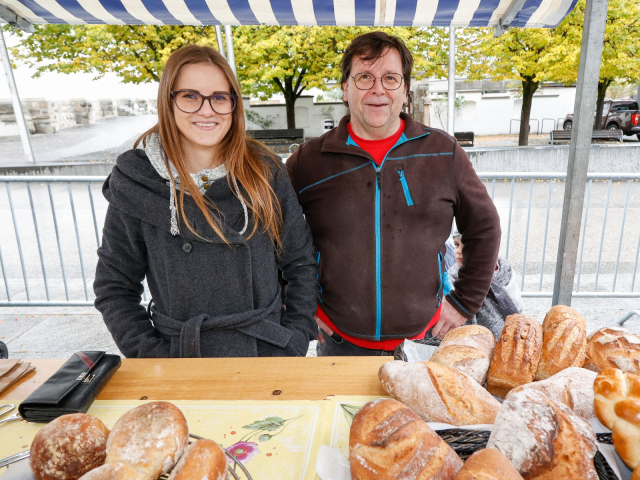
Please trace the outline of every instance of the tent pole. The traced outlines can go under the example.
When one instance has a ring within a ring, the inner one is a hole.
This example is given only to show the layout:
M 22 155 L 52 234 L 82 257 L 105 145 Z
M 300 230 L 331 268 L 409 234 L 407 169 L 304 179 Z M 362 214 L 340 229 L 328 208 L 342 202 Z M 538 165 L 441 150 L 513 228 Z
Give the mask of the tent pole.
M 447 127 L 447 131 L 450 135 L 454 135 L 455 105 L 455 31 L 455 27 L 449 27 L 449 59 L 448 82 L 448 106 Z
M 13 74 L 13 72 L 3 33 L 2 26 L 0 26 L 0 53 L 9 87 L 13 108 L 25 155 L 28 161 L 35 164 L 36 162 L 31 143 L 28 130 L 18 92 Z
M 591 134 L 593 127 L 593 114 L 595 110 L 607 12 L 608 0 L 587 0 L 586 5 L 577 85 L 574 109 L 574 121 L 570 146 L 559 243 L 552 305 L 570 305 L 575 277 L 575 270 L 579 241 L 591 143 Z
M 216 35 L 219 53 L 226 59 L 225 49 L 224 46 L 221 29 L 220 25 L 216 25 L 215 28 Z
M 227 60 L 233 71 L 237 78 L 236 64 L 235 59 L 234 48 L 233 43 L 232 30 L 230 25 L 225 25 L 225 32 L 227 52 Z

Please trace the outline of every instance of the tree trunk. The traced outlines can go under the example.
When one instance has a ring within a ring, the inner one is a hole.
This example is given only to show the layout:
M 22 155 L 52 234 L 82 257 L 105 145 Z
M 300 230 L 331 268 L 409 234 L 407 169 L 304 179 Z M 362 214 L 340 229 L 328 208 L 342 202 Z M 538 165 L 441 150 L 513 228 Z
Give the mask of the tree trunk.
M 606 126 L 603 125 L 603 112 L 604 102 L 607 90 L 612 81 L 613 80 L 605 80 L 603 81 L 599 81 L 598 85 L 597 102 L 595 120 L 594 125 L 594 129 L 602 129 Z
M 539 86 L 539 82 L 534 81 L 534 76 L 525 76 L 522 81 L 523 89 L 523 97 L 520 122 L 519 141 L 519 146 L 528 146 L 529 126 L 533 95 Z

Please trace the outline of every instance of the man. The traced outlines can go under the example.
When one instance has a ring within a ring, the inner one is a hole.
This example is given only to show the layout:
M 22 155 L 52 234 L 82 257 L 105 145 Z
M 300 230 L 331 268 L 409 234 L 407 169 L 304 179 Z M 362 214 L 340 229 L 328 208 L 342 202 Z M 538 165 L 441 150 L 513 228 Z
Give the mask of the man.
M 441 131 L 425 127 L 400 111 L 407 100 L 413 58 L 403 42 L 382 32 L 373 32 L 355 38 L 346 50 L 341 64 L 344 99 L 351 112 L 333 130 L 302 145 L 286 162 L 293 184 L 313 235 L 319 264 L 319 288 L 317 319 L 320 328 L 318 355 L 392 355 L 394 348 L 406 338 L 423 338 L 426 334 L 441 337 L 473 316 L 481 306 L 489 288 L 498 253 L 501 230 L 496 209 L 463 150 L 452 137 Z M 452 292 L 444 297 L 445 247 L 454 216 L 460 231 L 464 232 L 465 253 L 468 257 Z

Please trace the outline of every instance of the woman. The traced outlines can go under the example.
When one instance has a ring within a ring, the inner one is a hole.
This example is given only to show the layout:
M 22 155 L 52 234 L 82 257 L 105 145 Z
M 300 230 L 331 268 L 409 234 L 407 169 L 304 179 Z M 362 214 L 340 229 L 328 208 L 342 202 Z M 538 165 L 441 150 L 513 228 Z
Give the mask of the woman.
M 170 56 L 161 78 L 158 96 L 158 124 L 138 138 L 133 149 L 121 155 L 102 190 L 109 203 L 105 221 L 94 286 L 96 305 L 121 352 L 128 357 L 305 356 L 310 340 L 318 336 L 313 315 L 316 309 L 317 282 L 311 235 L 286 172 L 276 154 L 247 136 L 240 88 L 228 64 L 220 54 L 209 47 L 184 46 Z M 153 299 L 148 310 L 140 304 L 145 276 Z M 284 307 L 278 279 L 278 268 L 286 281 Z

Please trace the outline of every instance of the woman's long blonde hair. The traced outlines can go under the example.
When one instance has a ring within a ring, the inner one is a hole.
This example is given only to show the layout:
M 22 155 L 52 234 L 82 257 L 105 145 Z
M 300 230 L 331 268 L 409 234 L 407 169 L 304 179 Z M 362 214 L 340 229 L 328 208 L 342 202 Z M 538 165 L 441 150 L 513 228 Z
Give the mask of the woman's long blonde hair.
M 186 65 L 203 63 L 215 66 L 222 70 L 231 88 L 231 93 L 237 96 L 237 104 L 232 113 L 232 121 L 230 129 L 219 145 L 219 155 L 226 159 L 227 180 L 230 189 L 236 196 L 240 194 L 234 187 L 235 182 L 241 185 L 247 194 L 243 197 L 253 217 L 253 225 L 247 238 L 251 238 L 260 227 L 262 231 L 267 233 L 275 244 L 281 248 L 282 214 L 279 202 L 270 184 L 273 163 L 279 163 L 279 157 L 269 149 L 246 134 L 244 111 L 240 87 L 229 65 L 219 52 L 209 47 L 192 45 L 187 45 L 175 51 L 168 59 L 160 80 L 157 102 L 158 114 L 158 123 L 139 137 L 134 144 L 135 149 L 140 143 L 145 144 L 146 137 L 153 133 L 159 134 L 164 151 L 167 170 L 171 172 L 169 161 L 173 164 L 179 175 L 182 187 L 178 197 L 174 180 L 171 175 L 171 187 L 179 200 L 177 207 L 186 227 L 197 236 L 203 238 L 191 225 L 184 211 L 184 196 L 186 190 L 196 204 L 215 233 L 228 243 L 221 224 L 222 220 L 219 210 L 210 200 L 202 195 L 187 170 L 181 143 L 181 136 L 175 121 L 171 94 L 182 68 Z M 212 211 L 219 214 L 220 220 L 216 220 L 211 216 Z

